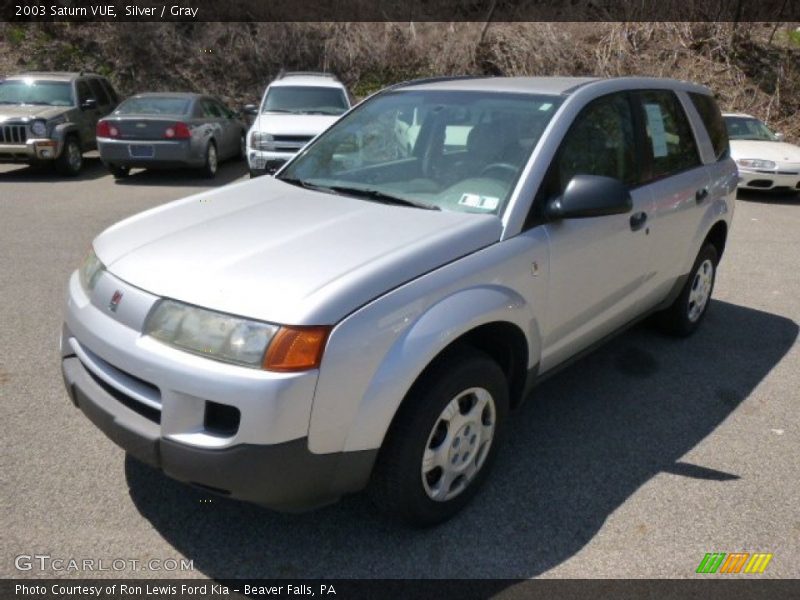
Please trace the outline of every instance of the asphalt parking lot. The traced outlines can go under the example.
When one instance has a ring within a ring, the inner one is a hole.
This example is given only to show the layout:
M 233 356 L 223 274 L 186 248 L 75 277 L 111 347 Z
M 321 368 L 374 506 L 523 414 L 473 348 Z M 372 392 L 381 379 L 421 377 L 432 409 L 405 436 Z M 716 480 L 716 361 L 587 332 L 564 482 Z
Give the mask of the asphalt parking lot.
M 764 574 L 738 577 L 800 577 L 800 353 L 797 342 L 800 317 L 800 197 L 740 197 L 707 322 L 691 340 L 665 338 L 645 326 L 636 328 L 544 383 L 515 417 L 490 483 L 464 513 L 436 530 L 407 530 L 377 515 L 361 495 L 309 514 L 285 515 L 202 494 L 129 459 L 71 405 L 62 384 L 57 346 L 66 281 L 95 235 L 118 219 L 177 198 L 246 177 L 244 164 L 225 164 L 213 183 L 184 172 L 139 172 L 117 184 L 94 158 L 80 178 L 68 180 L 26 167 L 0 166 L 0 394 L 4 447 L 0 457 L 2 496 L 2 577 L 88 576 L 167 577 L 579 577 L 691 577 L 706 552 L 769 552 L 775 555 Z M 23 554 L 43 554 L 66 559 L 192 559 L 193 572 L 131 570 L 96 572 L 17 571 L 14 558 Z

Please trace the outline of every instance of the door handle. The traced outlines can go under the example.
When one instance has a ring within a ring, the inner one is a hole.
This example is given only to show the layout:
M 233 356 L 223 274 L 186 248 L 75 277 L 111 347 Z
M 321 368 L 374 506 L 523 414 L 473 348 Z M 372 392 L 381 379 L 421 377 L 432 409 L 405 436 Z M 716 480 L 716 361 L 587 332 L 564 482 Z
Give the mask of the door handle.
M 698 204 L 702 203 L 704 199 L 708 196 L 709 192 L 708 188 L 702 188 L 698 190 L 697 190 L 695 195 L 696 203 Z
M 647 220 L 647 214 L 644 212 L 639 212 L 634 214 L 630 218 L 630 227 L 632 231 L 637 231 L 643 227 Z

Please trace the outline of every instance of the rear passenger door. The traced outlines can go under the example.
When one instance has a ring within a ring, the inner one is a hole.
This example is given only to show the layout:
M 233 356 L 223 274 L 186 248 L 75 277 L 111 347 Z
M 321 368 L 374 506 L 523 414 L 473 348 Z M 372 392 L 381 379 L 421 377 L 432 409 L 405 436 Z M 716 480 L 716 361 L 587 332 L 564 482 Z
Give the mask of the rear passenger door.
M 562 193 L 573 176 L 579 174 L 613 177 L 627 184 L 634 205 L 630 213 L 589 218 L 565 219 L 540 224 L 548 238 L 550 252 L 546 315 L 542 326 L 543 342 L 541 365 L 543 371 L 549 369 L 634 319 L 639 313 L 642 286 L 645 281 L 649 240 L 646 221 L 652 205 L 649 192 L 640 186 L 641 166 L 638 148 L 634 105 L 627 93 L 614 93 L 597 99 L 588 104 L 576 118 L 564 138 L 534 204 L 534 209 Z
M 643 294 L 644 308 L 649 308 L 659 302 L 668 294 L 685 262 L 687 250 L 691 246 L 697 230 L 699 219 L 698 206 L 708 201 L 709 181 L 707 169 L 703 166 L 695 137 L 685 110 L 677 94 L 671 90 L 645 90 L 633 94 L 643 124 L 644 134 L 645 181 L 647 189 L 653 200 L 653 209 L 649 217 L 651 246 L 648 262 L 647 282 Z
M 216 142 L 219 157 L 222 159 L 230 155 L 230 141 L 229 137 L 226 133 L 225 121 L 219 106 L 211 98 L 203 98 L 201 104 L 205 120 L 213 126 L 213 135 Z

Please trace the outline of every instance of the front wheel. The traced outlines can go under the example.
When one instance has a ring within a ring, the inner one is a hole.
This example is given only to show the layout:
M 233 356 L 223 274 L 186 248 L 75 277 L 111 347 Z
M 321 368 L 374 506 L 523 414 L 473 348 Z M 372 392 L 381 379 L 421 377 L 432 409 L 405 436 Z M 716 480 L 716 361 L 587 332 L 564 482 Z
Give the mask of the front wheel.
M 711 300 L 719 258 L 715 246 L 707 243 L 701 250 L 697 257 L 687 280 L 679 295 L 670 307 L 657 315 L 659 327 L 667 333 L 681 337 L 686 337 L 697 329 L 706 313 Z
M 414 526 L 431 526 L 449 519 L 468 503 L 488 476 L 497 448 L 509 405 L 507 381 L 503 372 L 495 361 L 482 352 L 468 348 L 460 350 L 437 362 L 413 387 L 397 415 L 378 458 L 369 491 L 374 502 L 381 509 Z
M 64 176 L 77 176 L 82 169 L 83 163 L 82 151 L 78 140 L 75 136 L 70 136 L 64 141 L 64 146 L 61 153 L 55 162 L 55 166 L 58 173 Z
M 213 178 L 216 176 L 218 168 L 218 158 L 217 149 L 215 144 L 212 140 L 208 145 L 206 151 L 205 163 L 203 169 L 203 175 L 207 178 Z

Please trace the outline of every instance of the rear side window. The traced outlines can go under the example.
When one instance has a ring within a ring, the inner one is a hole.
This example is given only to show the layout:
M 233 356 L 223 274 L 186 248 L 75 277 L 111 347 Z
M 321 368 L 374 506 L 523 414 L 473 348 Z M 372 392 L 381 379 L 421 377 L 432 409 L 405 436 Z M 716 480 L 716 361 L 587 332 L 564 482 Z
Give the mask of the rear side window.
M 99 104 L 104 106 L 110 104 L 110 99 L 108 95 L 102 85 L 99 79 L 89 79 L 88 82 L 92 92 L 97 100 Z
M 557 193 L 563 191 L 574 175 L 583 174 L 612 177 L 630 185 L 638 183 L 638 166 L 635 149 L 635 138 L 633 117 L 630 102 L 625 94 L 612 94 L 595 100 L 586 107 L 578 116 L 565 137 L 556 159 L 554 178 L 558 190 L 551 190 Z
M 643 109 L 643 115 L 648 146 L 652 157 L 652 177 L 659 178 L 701 165 L 700 158 L 695 139 L 687 117 L 677 97 L 673 92 L 657 90 L 639 93 Z
M 100 80 L 108 95 L 114 105 L 119 104 L 119 98 L 116 92 L 111 84 L 107 79 L 104 78 Z
M 204 116 L 212 118 L 221 118 L 224 116 L 221 112 L 220 107 L 213 101 L 204 99 L 201 103 L 203 110 Z
M 709 135 L 714 149 L 715 155 L 718 160 L 729 155 L 729 141 L 726 127 L 719 108 L 713 97 L 707 95 L 696 93 L 689 93 L 689 96 L 700 116 Z

